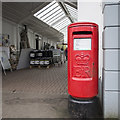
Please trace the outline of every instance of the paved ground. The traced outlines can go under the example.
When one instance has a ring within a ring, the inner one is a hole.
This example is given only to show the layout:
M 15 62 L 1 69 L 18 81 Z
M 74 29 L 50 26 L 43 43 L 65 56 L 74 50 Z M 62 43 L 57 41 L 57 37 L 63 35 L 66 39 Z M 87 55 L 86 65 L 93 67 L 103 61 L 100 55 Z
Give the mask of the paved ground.
M 69 118 L 70 116 L 68 112 L 68 103 L 67 84 L 67 69 L 66 64 L 63 64 L 63 65 L 59 67 L 55 66 L 48 69 L 37 69 L 39 68 L 26 69 L 7 73 L 7 76 L 3 76 L 3 118 Z

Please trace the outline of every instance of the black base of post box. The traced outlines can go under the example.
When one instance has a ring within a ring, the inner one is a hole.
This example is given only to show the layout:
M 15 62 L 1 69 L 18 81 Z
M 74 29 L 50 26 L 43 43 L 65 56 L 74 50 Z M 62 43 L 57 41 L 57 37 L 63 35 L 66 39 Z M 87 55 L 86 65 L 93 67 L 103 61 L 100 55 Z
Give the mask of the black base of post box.
M 96 97 L 89 99 L 78 99 L 74 98 L 71 96 L 69 96 L 68 101 L 68 109 L 70 114 L 72 118 L 103 118 L 102 109 L 100 102 L 98 97 Z

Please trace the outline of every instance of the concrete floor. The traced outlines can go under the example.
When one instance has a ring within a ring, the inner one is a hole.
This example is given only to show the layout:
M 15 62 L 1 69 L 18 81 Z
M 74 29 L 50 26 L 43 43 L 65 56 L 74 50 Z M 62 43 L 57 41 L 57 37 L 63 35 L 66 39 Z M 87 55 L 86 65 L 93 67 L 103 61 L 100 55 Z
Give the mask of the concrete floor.
M 64 65 L 57 67 L 57 66 L 49 68 L 49 69 L 42 68 L 38 69 L 39 68 L 26 69 L 12 72 L 8 72 L 6 76 L 3 76 L 3 107 L 2 105 L 3 111 L 3 118 L 70 118 L 70 116 L 68 112 L 68 103 L 67 84 L 67 69 L 66 64 L 62 64 Z

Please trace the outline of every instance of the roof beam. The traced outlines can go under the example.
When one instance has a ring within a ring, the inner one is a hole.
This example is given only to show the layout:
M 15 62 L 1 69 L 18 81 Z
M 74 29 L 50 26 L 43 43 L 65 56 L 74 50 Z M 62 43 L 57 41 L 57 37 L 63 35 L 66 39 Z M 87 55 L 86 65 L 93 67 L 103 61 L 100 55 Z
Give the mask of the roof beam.
M 71 22 L 72 23 L 74 23 L 74 20 L 70 14 L 68 10 L 63 2 L 58 2 L 58 3 L 63 10 L 65 14 L 69 19 Z
M 67 4 L 76 9 L 77 9 L 77 5 L 72 2 L 64 2 Z

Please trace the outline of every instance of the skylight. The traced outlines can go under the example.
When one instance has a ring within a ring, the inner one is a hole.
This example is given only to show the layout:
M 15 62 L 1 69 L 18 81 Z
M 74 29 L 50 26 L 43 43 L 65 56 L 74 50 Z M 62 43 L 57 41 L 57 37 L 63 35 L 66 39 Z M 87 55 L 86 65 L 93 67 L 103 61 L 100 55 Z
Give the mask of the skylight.
M 75 22 L 77 21 L 77 17 L 78 13 L 77 9 L 74 8 L 67 4 L 64 5 L 67 7 L 67 8 L 70 14 L 73 18 Z
M 53 28 L 55 28 L 60 31 L 61 29 L 65 27 L 71 23 L 69 19 L 66 17 L 64 18 L 59 22 L 57 24 L 53 25 Z
M 67 38 L 67 27 L 70 23 L 71 24 L 70 18 L 69 18 L 67 14 L 66 16 L 66 13 L 56 0 L 53 1 L 43 8 L 33 15 L 35 16 L 35 17 L 44 22 L 55 29 L 63 33 L 65 38 L 66 40 Z M 71 17 L 74 22 L 78 21 L 77 20 L 77 9 L 76 9 L 65 3 L 64 4 L 65 6 Z
M 33 15 L 36 17 L 52 27 L 58 30 L 59 31 L 63 28 L 70 24 L 71 23 L 70 21 L 63 10 L 55 0 L 53 1 L 49 4 L 40 10 L 36 13 Z

